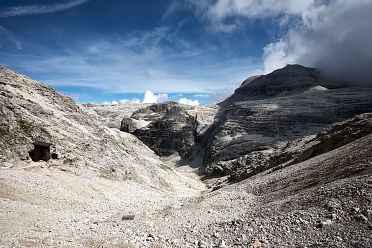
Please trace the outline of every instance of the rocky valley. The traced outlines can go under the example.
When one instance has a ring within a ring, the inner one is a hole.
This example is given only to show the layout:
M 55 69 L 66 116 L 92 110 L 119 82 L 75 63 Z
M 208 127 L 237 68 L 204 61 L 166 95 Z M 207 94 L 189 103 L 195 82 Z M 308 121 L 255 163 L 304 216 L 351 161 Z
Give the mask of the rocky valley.
M 298 65 L 290 65 L 266 75 L 249 78 L 228 98 L 217 104 L 192 106 L 171 102 L 154 104 L 78 105 L 71 98 L 61 95 L 48 86 L 5 68 L 0 67 L 0 219 L 0 247 L 263 247 L 372 247 L 372 88 L 346 86 L 324 78 L 319 70 Z M 36 144 L 51 144 L 52 159 L 45 161 L 34 161 L 30 153 Z

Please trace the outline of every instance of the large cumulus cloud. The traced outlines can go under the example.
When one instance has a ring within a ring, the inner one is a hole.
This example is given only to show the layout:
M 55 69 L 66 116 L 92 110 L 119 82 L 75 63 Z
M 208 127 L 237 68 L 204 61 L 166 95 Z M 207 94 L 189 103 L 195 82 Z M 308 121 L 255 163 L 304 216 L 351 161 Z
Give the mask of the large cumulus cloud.
M 285 26 L 288 31 L 281 37 L 265 47 L 263 55 L 263 66 L 266 73 L 292 63 L 296 63 L 319 68 L 330 78 L 339 81 L 366 84 L 372 84 L 372 0 L 306 0 L 302 1 L 294 0 L 264 0 L 260 1 L 248 0 L 212 0 L 200 1 L 188 0 L 196 7 L 198 11 L 212 26 L 216 31 L 229 32 L 236 31 L 242 23 L 240 18 L 257 19 L 265 19 L 270 18 L 274 20 L 281 26 Z

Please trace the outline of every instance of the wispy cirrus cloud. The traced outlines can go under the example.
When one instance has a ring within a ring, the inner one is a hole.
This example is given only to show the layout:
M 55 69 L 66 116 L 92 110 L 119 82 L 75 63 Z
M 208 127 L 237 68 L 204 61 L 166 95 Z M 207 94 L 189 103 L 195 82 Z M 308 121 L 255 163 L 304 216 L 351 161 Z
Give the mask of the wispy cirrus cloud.
M 4 37 L 8 40 L 14 43 L 18 50 L 21 50 L 22 48 L 21 42 L 20 42 L 14 34 L 4 27 L 5 26 L 0 25 L 0 37 Z M 0 46 L 2 43 L 1 38 L 0 40 Z
M 57 12 L 72 8 L 90 1 L 91 0 L 73 0 L 69 1 L 55 4 L 45 5 L 30 5 L 14 6 L 6 8 L 0 11 L 0 18 L 6 18 L 18 16 L 33 15 L 51 13 Z M 0 37 L 3 36 L 7 40 L 13 42 L 18 50 L 22 50 L 22 46 L 16 35 L 4 27 L 5 26 L 0 25 Z M 1 46 L 1 40 L 0 43 Z
M 6 8 L 0 11 L 0 18 L 6 18 L 16 16 L 33 15 L 51 13 L 61 11 L 78 6 L 87 2 L 91 0 L 71 0 L 73 1 L 68 1 L 66 2 L 48 5 L 31 5 L 15 6 Z
M 129 24 L 138 20 L 128 20 L 128 28 L 124 25 L 107 27 L 105 23 L 91 34 L 89 30 L 69 28 L 63 22 L 62 29 L 54 25 L 57 35 L 26 43 L 27 39 L 23 40 L 25 48 L 31 48 L 24 52 L 0 50 L 0 62 L 14 69 L 66 92 L 73 92 L 73 96 L 78 99 L 75 92 L 91 94 L 101 93 L 106 95 L 130 93 L 140 94 L 147 90 L 158 93 L 163 92 L 170 94 L 189 93 L 182 101 L 188 104 L 204 103 L 211 99 L 220 99 L 219 95 L 225 96 L 229 91 L 217 89 L 225 88 L 227 84 L 234 88 L 238 86 L 245 78 L 257 70 L 257 65 L 249 55 L 239 53 L 239 57 L 232 52 L 225 53 L 226 44 L 223 39 L 215 37 L 204 37 L 204 31 L 199 25 L 199 21 L 191 12 L 178 16 L 172 16 L 174 12 L 190 7 L 188 3 L 181 2 L 166 10 L 161 22 L 152 24 L 145 28 L 133 27 Z M 15 16 L 30 15 L 56 12 L 82 4 L 89 1 L 58 0 L 59 4 L 11 7 L 0 10 L 0 18 Z M 211 97 L 204 95 L 194 96 L 190 94 L 200 93 L 210 93 Z M 127 97 L 115 98 L 110 99 L 119 102 L 119 99 L 132 99 Z M 108 97 L 100 100 L 93 100 L 100 103 L 111 98 Z M 114 23 L 122 17 L 109 20 Z M 39 21 L 43 19 L 47 20 L 48 16 L 40 17 Z M 22 22 L 24 18 L 13 18 L 16 20 Z M 80 30 L 84 30 L 84 36 L 80 36 Z M 85 12 L 77 15 L 87 17 Z M 180 95 L 172 100 L 181 100 Z M 78 24 L 76 28 L 85 28 Z M 87 99 L 86 95 L 79 98 Z M 22 29 L 27 29 L 25 24 Z M 35 28 L 35 33 L 40 32 Z
M 203 1 L 193 0 L 185 0 L 194 7 L 194 11 L 201 16 L 211 24 L 215 31 L 226 32 L 232 32 L 240 26 L 244 26 L 246 22 L 242 22 L 239 18 L 258 19 L 272 18 L 273 17 L 281 23 L 285 24 L 288 20 L 288 17 L 295 16 L 305 16 L 308 10 L 317 5 L 316 0 L 265 0 L 261 1 L 249 0 L 207 0 Z
M 37 75 L 36 79 L 41 80 L 53 86 L 62 87 L 85 87 L 120 93 L 129 92 L 136 93 L 143 92 L 148 89 L 157 92 L 171 92 L 175 93 L 184 92 L 213 92 L 229 83 L 238 86 L 242 80 L 258 68 L 245 58 L 218 61 L 214 57 L 217 50 L 209 45 L 199 46 L 183 40 L 178 37 L 174 36 L 174 29 L 165 26 L 155 28 L 151 30 L 131 32 L 123 35 L 116 35 L 112 37 L 99 38 L 95 37 L 89 42 L 76 42 L 66 45 L 61 41 L 60 46 L 65 48 L 63 53 L 50 53 L 33 55 L 27 54 L 16 54 L 0 53 L 0 64 L 3 59 L 8 66 L 32 76 Z M 177 49 L 167 45 L 173 40 L 177 43 Z

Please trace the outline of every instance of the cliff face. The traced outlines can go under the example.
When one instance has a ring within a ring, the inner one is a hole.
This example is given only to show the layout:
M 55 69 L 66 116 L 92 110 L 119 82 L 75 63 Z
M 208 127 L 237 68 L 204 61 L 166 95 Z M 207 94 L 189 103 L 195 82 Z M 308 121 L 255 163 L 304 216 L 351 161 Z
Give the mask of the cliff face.
M 270 74 L 254 79 L 250 79 L 246 82 L 229 98 L 221 104 L 221 108 L 214 123 L 201 140 L 205 148 L 204 161 L 208 166 L 206 172 L 210 175 L 230 175 L 240 168 L 258 168 L 263 169 L 266 165 L 266 160 L 272 153 L 292 140 L 317 133 L 323 130 L 332 123 L 342 121 L 355 115 L 372 111 L 372 89 L 348 88 L 328 89 L 320 85 L 321 81 L 320 74 L 314 69 L 297 66 L 288 66 Z M 268 87 L 275 87 L 280 90 L 272 94 L 267 94 Z
M 230 180 L 241 180 L 266 170 L 279 170 L 289 166 L 294 165 L 337 149 L 364 137 L 372 134 L 372 113 L 365 113 L 354 117 L 343 122 L 333 124 L 321 132 L 315 135 L 306 136 L 286 142 L 285 145 L 279 145 L 268 150 L 259 151 L 246 155 L 245 155 L 234 161 L 234 165 L 231 173 Z
M 133 134 L 137 137 L 160 156 L 169 156 L 176 152 L 178 152 L 182 157 L 186 156 L 190 149 L 194 144 L 196 140 L 196 136 L 197 122 L 195 117 L 189 114 L 176 103 L 174 102 L 169 102 L 165 103 L 152 105 L 146 108 L 140 109 L 134 112 L 130 118 L 126 118 L 122 120 L 121 127 L 121 131 L 129 132 Z

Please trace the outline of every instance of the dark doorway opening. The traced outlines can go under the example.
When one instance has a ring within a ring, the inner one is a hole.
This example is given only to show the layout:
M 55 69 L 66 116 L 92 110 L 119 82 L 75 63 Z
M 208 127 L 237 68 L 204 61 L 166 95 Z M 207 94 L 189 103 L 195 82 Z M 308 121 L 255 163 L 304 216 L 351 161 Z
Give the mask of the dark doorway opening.
M 51 156 L 50 147 L 52 144 L 38 141 L 33 143 L 34 147 L 34 149 L 28 153 L 33 161 L 38 161 L 42 160 L 47 161 L 51 159 Z

